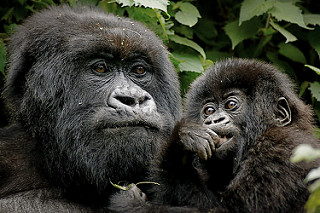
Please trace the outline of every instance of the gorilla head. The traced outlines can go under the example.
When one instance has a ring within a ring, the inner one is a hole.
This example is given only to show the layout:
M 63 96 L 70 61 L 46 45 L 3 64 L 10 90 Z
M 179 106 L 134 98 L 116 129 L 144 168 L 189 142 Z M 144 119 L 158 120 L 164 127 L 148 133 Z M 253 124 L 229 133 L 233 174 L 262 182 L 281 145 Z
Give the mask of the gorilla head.
M 215 144 L 215 155 L 223 158 L 234 155 L 236 151 L 239 159 L 240 160 L 251 144 L 255 141 L 264 133 L 272 128 L 289 126 L 301 130 L 308 130 L 312 129 L 312 113 L 308 106 L 306 105 L 298 98 L 288 77 L 269 64 L 255 60 L 237 59 L 229 59 L 225 61 L 217 63 L 194 82 L 187 96 L 185 117 L 191 120 L 201 123 L 206 127 L 217 133 L 220 138 Z
M 42 158 L 44 171 L 58 185 L 68 188 L 82 188 L 80 186 L 106 191 L 110 180 L 114 182 L 123 181 L 135 182 L 142 180 L 150 160 L 162 141 L 166 140 L 180 114 L 180 102 L 179 85 L 176 74 L 161 41 L 151 32 L 143 26 L 129 19 L 117 17 L 87 8 L 70 9 L 69 7 L 47 9 L 32 16 L 21 25 L 12 37 L 9 47 L 9 69 L 4 96 L 11 111 L 16 120 L 22 123 L 27 132 L 37 141 Z

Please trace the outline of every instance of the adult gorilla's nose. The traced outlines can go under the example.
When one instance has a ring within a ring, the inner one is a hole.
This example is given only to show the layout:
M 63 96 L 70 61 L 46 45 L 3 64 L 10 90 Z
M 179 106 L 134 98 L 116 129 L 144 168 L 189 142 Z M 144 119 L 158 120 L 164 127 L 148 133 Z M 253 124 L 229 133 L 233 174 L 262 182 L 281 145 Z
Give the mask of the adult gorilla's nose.
M 143 112 L 147 112 L 147 111 L 151 112 L 157 110 L 154 100 L 150 94 L 136 85 L 122 85 L 124 86 L 120 86 L 116 87 L 110 95 L 108 101 L 108 105 L 113 108 L 117 109 L 130 110 L 128 111 L 135 110 L 133 111 L 140 110 Z

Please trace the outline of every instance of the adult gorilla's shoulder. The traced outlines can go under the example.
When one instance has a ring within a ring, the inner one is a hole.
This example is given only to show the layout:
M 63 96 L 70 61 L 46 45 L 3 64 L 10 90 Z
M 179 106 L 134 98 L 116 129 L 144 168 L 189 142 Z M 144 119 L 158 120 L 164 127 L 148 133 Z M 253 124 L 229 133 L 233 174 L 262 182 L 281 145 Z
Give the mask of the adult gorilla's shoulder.
M 96 9 L 81 7 L 74 9 L 65 7 L 53 7 L 35 14 L 26 20 L 11 37 L 8 47 L 9 55 L 8 73 L 3 97 L 12 115 L 14 126 L 1 130 L 0 157 L 1 174 L 0 197 L 1 208 L 29 210 L 34 205 L 45 210 L 51 206 L 41 206 L 37 199 L 43 195 L 42 202 L 50 203 L 57 193 L 63 202 L 62 208 L 70 209 L 68 202 L 72 200 L 78 204 L 101 206 L 105 205 L 109 194 L 114 190 L 110 183 L 122 181 L 137 182 L 144 179 L 150 160 L 161 144 L 167 140 L 169 134 L 180 115 L 180 99 L 178 78 L 172 65 L 168 58 L 167 52 L 162 43 L 154 34 L 141 24 L 128 19 L 104 13 Z M 11 202 L 3 202 L 9 198 Z

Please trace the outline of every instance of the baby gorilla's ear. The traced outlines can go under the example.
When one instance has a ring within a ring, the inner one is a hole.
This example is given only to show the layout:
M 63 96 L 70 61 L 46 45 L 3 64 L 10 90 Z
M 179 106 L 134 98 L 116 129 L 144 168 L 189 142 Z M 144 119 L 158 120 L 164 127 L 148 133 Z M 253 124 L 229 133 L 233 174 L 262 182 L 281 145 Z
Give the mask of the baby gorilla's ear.
M 278 99 L 277 108 L 274 114 L 275 114 L 275 118 L 276 126 L 281 127 L 283 127 L 289 125 L 291 122 L 291 110 L 288 102 L 285 97 L 281 97 Z

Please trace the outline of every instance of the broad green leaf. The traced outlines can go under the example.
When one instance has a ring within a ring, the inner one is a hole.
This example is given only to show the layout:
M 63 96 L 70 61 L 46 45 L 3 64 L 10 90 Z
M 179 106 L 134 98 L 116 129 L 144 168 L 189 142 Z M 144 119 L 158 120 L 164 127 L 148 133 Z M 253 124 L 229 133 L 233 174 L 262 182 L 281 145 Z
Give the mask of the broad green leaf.
M 22 7 L 18 7 L 17 9 L 16 7 L 13 13 L 14 16 L 18 22 L 22 20 L 27 16 L 28 10 Z
M 314 83 L 310 83 L 310 85 L 309 89 L 311 92 L 312 96 L 318 100 L 319 102 L 320 100 L 320 83 L 318 82 L 312 82 Z
M 300 85 L 299 94 L 299 98 L 301 98 L 303 94 L 304 94 L 306 90 L 309 86 L 309 82 L 307 81 L 306 81 L 302 82 L 302 84 Z
M 229 37 L 231 39 L 232 45 L 232 49 L 234 49 L 238 44 L 244 40 L 252 37 L 257 33 L 258 29 L 262 26 L 260 21 L 258 20 L 260 19 L 255 18 L 245 22 L 240 26 L 238 24 L 238 20 L 236 21 L 231 22 L 226 25 L 224 29 L 225 29 L 226 33 Z
M 2 40 L 0 40 L 0 71 L 5 77 L 5 70 L 4 72 L 6 61 L 6 49 L 4 44 Z
M 206 52 L 207 58 L 211 59 L 213 61 L 217 61 L 230 57 L 232 57 L 232 54 L 228 52 L 222 52 L 216 49 L 212 49 Z
M 2 20 L 6 20 L 7 22 L 11 22 L 12 17 L 14 12 L 14 7 L 11 8 L 7 10 L 7 12 L 1 17 L 0 15 L 1 19 Z
M 317 188 L 310 196 L 308 199 L 307 203 L 306 204 L 306 213 L 316 213 L 320 212 L 320 188 Z M 320 182 L 319 180 L 316 182 Z
M 308 188 L 310 192 L 313 192 L 320 188 L 320 180 L 319 179 L 317 180 L 311 184 Z M 320 207 L 319 205 L 318 207 Z
M 296 75 L 294 70 L 290 64 L 284 60 L 280 60 L 279 57 L 279 53 L 277 52 L 271 51 L 267 51 L 266 54 L 267 58 L 283 72 L 287 73 L 290 77 L 296 81 L 298 81 L 298 79 Z
M 198 18 L 201 18 L 201 16 L 198 10 L 195 6 L 190 3 L 186 2 L 183 2 L 179 7 L 180 10 L 175 14 L 175 19 L 180 23 L 184 25 L 186 25 L 190 27 L 194 26 L 198 21 Z
M 134 5 L 139 7 L 142 6 L 147 7 L 145 8 L 159 9 L 163 11 L 167 12 L 167 5 L 169 5 L 169 4 L 168 0 L 117 0 L 115 1 L 123 6 L 121 7 L 128 6 L 130 7 Z
M 289 32 L 283 28 L 279 26 L 279 25 L 275 23 L 271 20 L 270 21 L 270 25 L 280 33 L 286 38 L 286 42 L 284 43 L 292 42 L 297 40 L 297 38 Z
M 199 57 L 196 56 L 191 54 L 186 54 L 178 52 L 173 52 L 172 55 L 175 59 L 179 61 L 180 63 L 178 66 L 179 70 L 182 71 L 189 71 L 198 72 L 200 73 L 204 71 L 203 67 L 199 58 Z
M 275 17 L 278 21 L 282 21 L 283 20 L 292 23 L 294 23 L 306 29 L 313 29 L 308 27 L 307 27 L 304 21 L 304 18 L 302 14 L 302 10 L 298 7 L 293 4 L 293 2 L 289 1 L 281 2 L 283 1 L 276 1 L 273 7 L 270 11 L 270 12 L 274 18 Z
M 304 21 L 308 26 L 308 24 L 315 25 L 319 25 L 320 27 L 320 14 L 305 14 L 304 16 L 303 14 L 304 20 Z
M 184 45 L 190 47 L 195 50 L 199 52 L 204 59 L 206 59 L 206 56 L 204 51 L 202 47 L 201 47 L 196 43 L 193 41 L 183 37 L 181 37 L 177 35 L 171 35 L 170 34 L 169 39 L 172 41 L 176 43 Z
M 311 31 L 308 34 L 308 39 L 311 45 L 315 50 L 317 53 L 319 57 L 320 60 L 320 38 L 319 40 L 320 36 L 320 30 L 318 29 L 315 30 Z
M 305 66 L 309 68 L 314 71 L 315 71 L 316 74 L 320 75 L 320 69 L 311 65 L 309 65 L 305 64 Z
M 293 151 L 293 153 L 290 159 L 291 161 L 291 162 L 295 163 L 299 162 L 304 161 L 310 162 L 316 159 L 320 158 L 320 150 L 318 149 L 313 148 L 311 145 L 307 144 L 300 144 L 302 145 L 298 145 Z
M 266 0 L 244 0 L 240 9 L 239 25 L 243 24 L 241 23 L 243 22 L 251 19 L 252 17 L 261 15 L 265 13 L 272 8 L 272 7 L 276 1 L 274 0 L 264 1 Z
M 28 1 L 26 0 L 18 0 L 19 4 L 22 6 Z
M 305 179 L 306 182 L 309 182 L 320 178 L 320 167 L 313 169 L 308 173 L 308 174 Z
M 76 5 L 76 4 L 78 0 L 68 0 L 69 5 L 72 7 L 75 5 Z
M 123 6 L 121 7 L 129 6 L 129 7 L 133 6 L 135 2 L 133 1 L 135 0 L 117 0 L 115 1 Z
M 135 4 L 135 6 L 143 6 L 149 8 L 155 9 L 159 9 L 163 11 L 167 12 L 167 6 L 169 5 L 169 1 L 167 0 L 134 0 Z
M 198 72 L 186 71 L 181 71 L 183 72 L 179 72 L 180 86 L 182 96 L 184 96 L 189 89 L 190 85 L 197 77 L 201 75 L 202 74 Z
M 211 46 L 216 46 L 215 37 L 219 36 L 218 35 L 218 32 L 216 28 L 215 23 L 213 20 L 205 19 L 200 19 L 194 29 L 194 32 L 197 36 L 200 39 L 207 44 L 208 44 Z M 191 30 L 192 30 L 191 28 L 184 26 L 187 28 Z M 221 40 L 220 42 L 222 42 Z
M 306 59 L 302 51 L 293 45 L 291 44 L 280 43 L 278 46 L 279 48 L 279 53 L 284 56 L 292 60 L 293 61 L 298 62 L 304 64 L 306 64 Z

